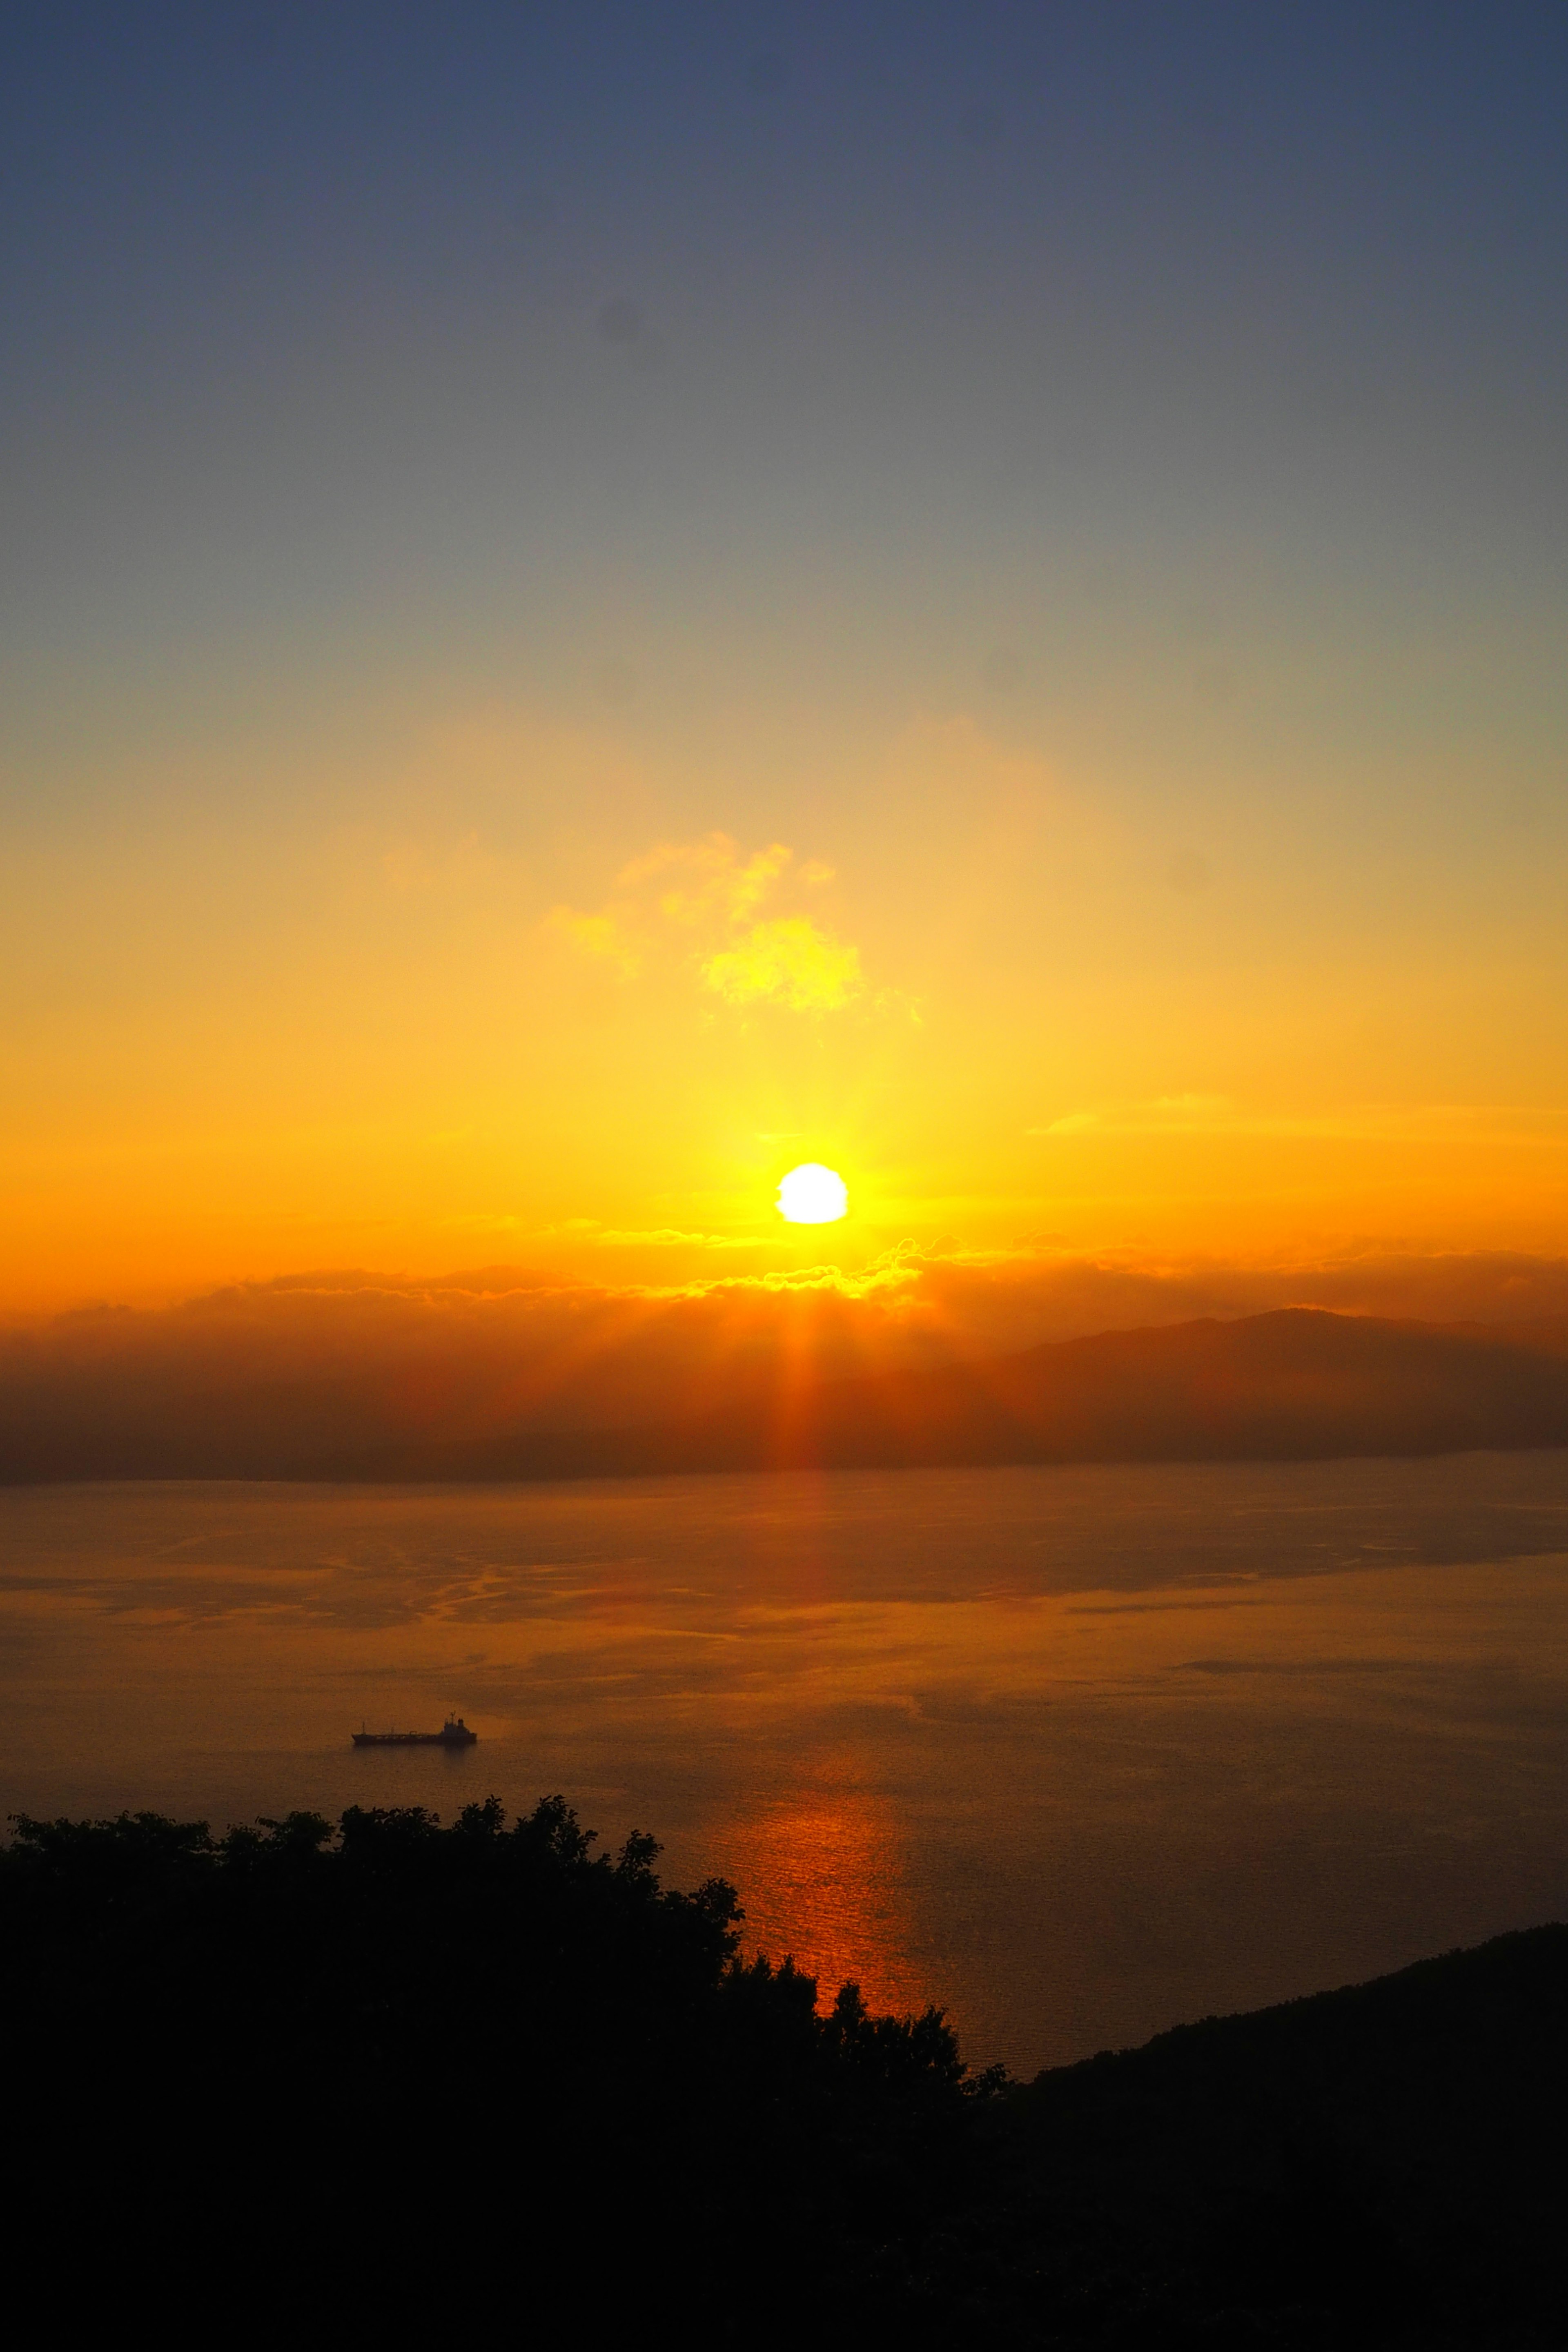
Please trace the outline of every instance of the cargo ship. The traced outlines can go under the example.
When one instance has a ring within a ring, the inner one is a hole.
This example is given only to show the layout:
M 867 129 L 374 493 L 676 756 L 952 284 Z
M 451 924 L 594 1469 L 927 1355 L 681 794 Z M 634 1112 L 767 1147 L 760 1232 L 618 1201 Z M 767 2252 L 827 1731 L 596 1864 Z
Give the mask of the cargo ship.
M 449 1716 L 440 1732 L 427 1732 L 388 1730 L 382 1732 L 372 1732 L 364 1728 L 352 1736 L 354 1747 L 376 1746 L 438 1745 L 453 1748 L 477 1744 L 479 1735 L 468 1727 L 462 1718 Z

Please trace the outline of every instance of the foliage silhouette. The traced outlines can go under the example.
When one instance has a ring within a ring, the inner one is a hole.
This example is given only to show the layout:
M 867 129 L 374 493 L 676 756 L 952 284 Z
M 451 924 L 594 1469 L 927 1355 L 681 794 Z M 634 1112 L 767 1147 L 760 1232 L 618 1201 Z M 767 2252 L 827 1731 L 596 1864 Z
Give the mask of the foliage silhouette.
M 683 1894 L 660 1886 L 655 1840 L 637 1834 L 610 1857 L 558 1797 L 510 1825 L 494 1798 L 444 1827 L 420 1809 L 289 1813 L 224 1835 L 143 1812 L 104 1822 L 24 1822 L 0 1860 L 0 1982 L 9 2035 L 5 2195 L 14 2258 L 51 2277 L 78 2316 L 156 2310 L 161 2325 L 243 2333 L 304 2325 L 496 2333 L 737 2332 L 763 2343 L 813 2336 L 1176 2352 L 1182 2347 L 1544 2348 L 1563 2340 L 1559 2214 L 1568 2180 L 1560 2121 L 1568 2087 L 1568 1928 L 1546 1927 L 1282 2009 L 1195 2025 L 1019 2086 L 966 2072 L 945 2019 L 873 2016 L 852 1984 L 824 2010 L 809 1976 L 740 1952 L 736 1891 L 719 1879 Z
M 11 2208 L 28 2207 L 35 2237 L 58 2224 L 58 2183 L 70 2179 L 72 2225 L 86 2212 L 121 2276 L 177 2230 L 184 2285 L 219 2294 L 236 2228 L 268 2245 L 264 2294 L 354 2312 L 437 2312 L 452 2292 L 490 2307 L 520 2265 L 536 2305 L 552 2268 L 594 2263 L 598 2309 L 630 2297 L 675 2243 L 689 2249 L 688 2302 L 718 2308 L 744 2283 L 776 2268 L 851 2293 L 940 2200 L 976 2094 L 940 2012 L 905 2021 L 869 2016 L 853 1986 L 819 2017 L 815 1981 L 785 1963 L 739 1959 L 736 1892 L 716 1878 L 686 1894 L 661 1888 L 648 1835 L 602 1856 L 564 1801 L 550 1797 L 509 1829 L 499 1800 L 469 1807 L 446 1830 L 426 1811 L 351 1808 L 337 1828 L 305 1811 L 227 1832 L 142 1813 L 91 1823 L 23 1820 L 0 1864 L 0 1959 L 7 2016 L 25 2022 L 12 2084 L 30 2129 L 11 2153 Z

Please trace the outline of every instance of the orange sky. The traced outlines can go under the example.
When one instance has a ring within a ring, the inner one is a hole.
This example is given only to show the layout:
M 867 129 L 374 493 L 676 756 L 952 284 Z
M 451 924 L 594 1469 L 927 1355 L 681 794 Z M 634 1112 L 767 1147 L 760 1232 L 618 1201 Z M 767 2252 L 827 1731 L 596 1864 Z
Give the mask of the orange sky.
M 1259 838 L 1218 809 L 1180 831 L 1151 822 L 1116 776 L 1051 758 L 969 711 L 916 717 L 858 751 L 853 779 L 823 757 L 792 796 L 781 779 L 731 797 L 721 774 L 690 784 L 650 727 L 584 725 L 498 706 L 423 719 L 291 786 L 284 822 L 257 823 L 243 773 L 216 814 L 172 782 L 110 827 L 24 841 L 9 869 L 5 1300 L 15 1307 L 174 1297 L 226 1279 L 350 1265 L 414 1275 L 504 1260 L 609 1283 L 681 1283 L 830 1262 L 852 1271 L 900 1244 L 1276 1264 L 1367 1246 L 1562 1248 L 1568 1191 L 1562 934 L 1552 871 L 1531 872 L 1510 840 L 1468 866 L 1415 841 L 1373 865 L 1310 822 Z M 843 1226 L 790 1231 L 772 1205 L 781 1173 L 802 1159 L 838 1168 L 852 1200 Z M 696 801 L 712 824 L 660 828 L 660 804 Z M 258 796 L 285 748 L 249 747 Z
M 217 1283 L 351 1266 L 408 1277 L 506 1263 L 610 1287 L 876 1265 L 900 1248 L 1146 1265 L 1321 1264 L 1362 1252 L 1568 1249 L 1568 706 L 1563 655 L 1563 153 L 1549 25 L 1447 24 L 1411 58 L 1355 11 L 1152 18 L 1129 40 L 1101 11 L 934 10 L 913 42 L 883 9 L 795 13 L 779 74 L 749 79 L 738 18 L 611 8 L 604 27 L 482 4 L 384 39 L 360 12 L 259 31 L 221 11 L 174 37 L 106 22 L 94 57 L 42 18 L 0 100 L 9 153 L 0 247 L 16 362 L 2 388 L 7 528 L 0 537 L 0 1312 L 175 1299 Z M 772 1204 L 779 1176 L 805 1159 L 842 1171 L 851 1213 L 831 1232 L 784 1230 Z

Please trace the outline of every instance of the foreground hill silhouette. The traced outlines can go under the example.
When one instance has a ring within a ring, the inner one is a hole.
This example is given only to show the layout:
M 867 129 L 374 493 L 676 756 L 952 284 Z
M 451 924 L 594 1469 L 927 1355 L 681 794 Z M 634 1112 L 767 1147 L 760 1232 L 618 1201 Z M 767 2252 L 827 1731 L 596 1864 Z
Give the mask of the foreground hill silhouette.
M 393 1373 L 369 1356 L 309 1373 L 232 1334 L 211 1358 L 159 1328 L 161 1352 L 138 1353 L 137 1325 L 72 1323 L 48 1341 L 17 1338 L 0 1349 L 0 1482 L 111 1477 L 232 1476 L 388 1480 L 538 1478 L 773 1467 L 879 1466 L 1115 1460 L 1288 1459 L 1568 1444 L 1568 1321 L 1446 1327 L 1292 1307 L 1246 1318 L 1100 1333 L 990 1359 L 826 1379 L 782 1351 L 710 1376 L 688 1402 L 679 1379 L 657 1383 L 632 1416 L 612 1358 L 575 1369 L 573 1389 L 515 1405 L 516 1374 L 502 1352 L 463 1384 L 414 1366 Z
M 707 2336 L 1075 2346 L 1523 2347 L 1561 2342 L 1562 2113 L 1568 2082 L 1568 1929 L 1549 1927 L 1285 2008 L 1194 2026 L 1018 2086 L 967 2076 L 942 2017 L 870 2018 L 851 1987 L 820 2015 L 809 1978 L 737 1957 L 737 1898 L 721 1881 L 683 1895 L 660 1888 L 647 1837 L 604 1859 L 558 1798 L 509 1828 L 494 1799 L 443 1829 L 425 1812 L 350 1811 L 339 1828 L 301 1813 L 224 1837 L 145 1814 L 105 1823 L 25 1822 L 0 1861 L 0 1979 L 9 2038 L 5 2188 L 14 2278 L 53 2286 L 57 2310 L 224 2336 L 274 2327 L 505 2335 Z

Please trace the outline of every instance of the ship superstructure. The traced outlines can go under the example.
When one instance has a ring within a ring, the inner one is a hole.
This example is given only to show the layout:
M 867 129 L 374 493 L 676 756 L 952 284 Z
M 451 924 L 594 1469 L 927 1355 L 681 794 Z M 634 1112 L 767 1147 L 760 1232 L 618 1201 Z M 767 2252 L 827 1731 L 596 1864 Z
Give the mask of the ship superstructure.
M 384 1746 L 437 1745 L 453 1748 L 477 1744 L 479 1734 L 468 1727 L 462 1717 L 448 1716 L 441 1730 L 437 1732 L 387 1730 L 375 1732 L 363 1728 L 351 1737 L 355 1747 Z

